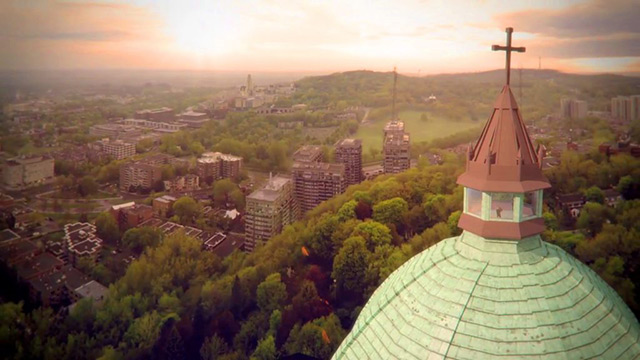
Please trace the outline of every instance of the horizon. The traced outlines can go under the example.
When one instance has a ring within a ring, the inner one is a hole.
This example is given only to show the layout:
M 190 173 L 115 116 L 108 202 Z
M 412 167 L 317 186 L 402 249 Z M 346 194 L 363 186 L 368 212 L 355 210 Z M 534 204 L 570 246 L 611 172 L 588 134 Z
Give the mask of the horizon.
M 493 0 L 469 3 L 461 0 L 452 2 L 408 0 L 397 3 L 384 0 L 371 2 L 357 1 L 347 4 L 336 2 L 269 0 L 257 4 L 246 1 L 208 3 L 194 0 L 178 4 L 165 1 L 136 0 L 132 2 L 114 1 L 69 1 L 36 0 L 26 2 L 10 1 L 0 5 L 0 43 L 6 51 L 0 62 L 0 71 L 101 70 L 210 71 L 252 73 L 309 73 L 326 74 L 364 69 L 387 72 L 397 65 L 400 74 L 433 75 L 491 71 L 503 56 L 490 51 L 490 45 L 504 43 L 504 27 L 514 26 L 514 45 L 527 47 L 527 52 L 514 58 L 513 67 L 537 69 L 541 60 L 542 68 L 577 74 L 606 73 L 634 73 L 640 71 L 640 28 L 634 17 L 640 10 L 640 4 L 631 1 L 575 0 L 540 2 L 532 5 L 523 0 L 506 4 Z

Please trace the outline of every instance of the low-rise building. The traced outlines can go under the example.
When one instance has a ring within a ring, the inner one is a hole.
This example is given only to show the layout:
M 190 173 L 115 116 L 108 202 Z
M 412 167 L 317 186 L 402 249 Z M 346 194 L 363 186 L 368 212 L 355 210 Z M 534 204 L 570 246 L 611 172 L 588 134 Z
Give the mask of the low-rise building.
M 175 118 L 175 114 L 173 109 L 166 107 L 160 107 L 162 108 L 140 110 L 135 113 L 135 119 L 142 119 L 155 122 L 172 122 Z
M 47 156 L 34 156 L 24 157 L 24 156 L 7 160 L 4 165 L 2 171 L 2 176 L 4 184 L 10 188 L 19 189 L 44 184 L 53 180 L 54 174 L 54 159 Z
M 169 218 L 172 214 L 172 209 L 173 205 L 177 199 L 175 197 L 168 195 L 164 195 L 153 199 L 152 203 L 153 215 L 163 218 Z
M 71 264 L 75 266 L 80 259 L 87 259 L 93 262 L 97 262 L 102 248 L 102 240 L 96 234 L 96 228 L 94 224 L 79 222 L 67 224 L 64 227 L 65 234 L 63 239 L 67 248 L 68 259 Z
M 110 212 L 117 222 L 121 231 L 125 231 L 128 229 L 136 227 L 145 221 L 153 217 L 154 213 L 152 206 L 141 204 L 136 204 L 133 202 L 126 203 L 112 206 Z
M 107 137 L 113 140 L 119 139 L 128 140 L 134 139 L 142 134 L 142 131 L 134 126 L 130 125 L 122 124 L 107 123 L 109 124 L 102 124 L 91 126 L 89 130 L 89 134 L 93 136 Z
M 119 160 L 134 156 L 136 153 L 136 148 L 135 144 L 123 141 L 124 140 L 117 140 L 111 141 L 110 139 L 106 138 L 95 142 L 95 148 L 116 160 Z
M 191 128 L 199 128 L 209 121 L 209 116 L 207 113 L 191 111 L 187 111 L 182 113 L 177 117 L 179 117 L 178 122 L 182 123 L 186 125 Z
M 184 176 L 179 176 L 171 180 L 164 180 L 164 187 L 165 191 L 170 192 L 177 192 L 192 191 L 200 189 L 199 177 L 198 175 L 188 174 Z

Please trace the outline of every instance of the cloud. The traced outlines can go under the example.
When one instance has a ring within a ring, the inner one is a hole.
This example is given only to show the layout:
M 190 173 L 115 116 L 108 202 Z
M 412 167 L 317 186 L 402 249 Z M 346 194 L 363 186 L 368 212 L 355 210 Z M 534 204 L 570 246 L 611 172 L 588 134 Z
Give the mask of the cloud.
M 68 2 L 49 0 L 38 0 L 34 1 L 10 1 L 0 2 L 0 46 L 6 51 L 0 59 L 0 68 L 33 68 L 116 67 L 126 63 L 139 62 L 145 51 L 149 54 L 154 53 L 149 47 L 163 42 L 166 38 L 162 31 L 162 22 L 148 9 L 122 3 Z
M 496 15 L 496 21 L 503 26 L 516 25 L 518 30 L 547 36 L 577 38 L 593 36 L 602 36 L 623 33 L 640 33 L 640 22 L 638 18 L 640 11 L 640 2 L 636 0 L 592 0 L 592 1 L 555 10 L 543 9 L 526 10 Z
M 551 39 L 533 40 L 527 43 L 530 49 L 535 49 L 537 55 L 558 58 L 590 58 L 613 57 L 640 57 L 640 35 L 624 35 L 622 36 L 614 36 L 602 38 L 559 39 Z

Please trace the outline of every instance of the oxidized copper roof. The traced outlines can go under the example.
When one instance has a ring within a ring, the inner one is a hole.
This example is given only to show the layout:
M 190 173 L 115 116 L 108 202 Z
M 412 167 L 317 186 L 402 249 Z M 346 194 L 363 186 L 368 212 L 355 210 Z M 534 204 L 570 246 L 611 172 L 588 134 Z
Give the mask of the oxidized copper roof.
M 491 117 L 485 126 L 476 144 L 468 153 L 467 170 L 458 179 L 457 184 L 483 191 L 504 192 L 523 192 L 547 188 L 551 187 L 540 168 L 542 151 L 537 153 L 532 142 L 529 137 L 517 104 L 509 86 L 505 85 L 497 99 Z

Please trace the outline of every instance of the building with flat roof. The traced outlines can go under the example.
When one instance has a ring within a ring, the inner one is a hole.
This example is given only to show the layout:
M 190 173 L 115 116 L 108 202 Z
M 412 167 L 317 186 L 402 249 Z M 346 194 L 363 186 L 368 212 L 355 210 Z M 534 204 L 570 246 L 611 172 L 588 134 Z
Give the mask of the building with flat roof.
M 28 187 L 44 184 L 52 180 L 54 176 L 54 159 L 48 156 L 26 156 L 9 159 L 5 163 L 2 170 L 2 176 L 3 182 L 8 188 L 21 189 Z
M 611 99 L 611 114 L 613 118 L 618 119 L 624 121 L 628 121 L 640 119 L 640 95 L 635 95 L 631 96 L 618 96 Z
M 26 281 L 52 273 L 62 268 L 63 262 L 53 255 L 47 252 L 43 252 L 36 255 L 25 258 L 15 264 L 15 268 L 17 273 L 20 278 Z
M 293 184 L 291 179 L 279 176 L 271 177 L 266 185 L 250 194 L 246 199 L 245 222 L 245 240 L 244 247 L 246 251 L 250 252 L 254 250 L 256 246 L 262 244 L 272 237 L 278 234 L 282 231 L 283 227 L 294 222 L 298 215 L 298 211 L 297 204 L 294 197 Z
M 114 159 L 119 160 L 134 156 L 136 153 L 136 148 L 135 144 L 121 140 L 116 140 L 112 141 L 108 138 L 106 138 L 95 142 L 96 148 L 100 151 Z
M 294 187 L 294 192 L 301 214 L 312 209 L 324 201 L 344 191 L 346 187 L 345 168 L 345 164 L 338 164 L 314 162 L 294 162 L 292 169 L 292 176 Z
M 142 119 L 154 122 L 171 122 L 175 120 L 175 114 L 173 109 L 166 107 L 160 107 L 162 108 L 140 110 L 135 113 L 135 119 Z
M 28 240 L 22 239 L 17 239 L 12 241 L 7 242 L 3 242 L 0 246 L 0 260 L 10 267 L 26 259 L 35 257 L 41 251 L 36 244 Z
M 96 227 L 92 224 L 84 222 L 68 223 L 64 227 L 65 234 L 63 240 L 66 246 L 69 262 L 75 266 L 81 258 L 88 259 L 96 263 L 101 253 L 103 240 L 96 235 Z
M 235 178 L 241 173 L 243 165 L 243 158 L 238 156 L 216 152 L 207 152 L 197 159 L 196 164 L 196 171 L 200 181 L 204 181 L 209 182 L 224 178 Z
M 410 167 L 410 134 L 404 131 L 404 122 L 400 121 L 391 121 L 384 127 L 383 153 L 384 157 L 383 162 L 384 173 L 391 174 L 399 173 L 409 169 Z
M 157 183 L 161 181 L 162 173 L 161 165 L 164 163 L 146 159 L 141 161 L 127 163 L 120 166 L 120 172 L 119 183 L 121 191 L 131 191 L 137 188 L 148 189 L 152 189 Z
M 293 162 L 319 162 L 323 160 L 323 156 L 322 147 L 317 145 L 304 145 L 294 152 L 293 157 Z
M 164 190 L 168 192 L 175 192 L 192 191 L 200 189 L 199 175 L 190 174 L 182 176 L 178 176 L 171 180 L 164 180 Z
M 133 202 L 112 206 L 109 211 L 116 220 L 121 231 L 125 231 L 128 229 L 136 227 L 154 216 L 154 212 L 151 206 L 142 204 L 137 204 Z
M 119 139 L 126 140 L 131 140 L 141 135 L 142 131 L 134 126 L 121 124 L 108 123 L 106 124 L 102 124 L 94 125 L 89 128 L 89 134 L 93 136 L 107 137 L 113 140 Z
M 203 126 L 207 122 L 210 120 L 209 115 L 206 113 L 189 110 L 178 115 L 178 122 L 182 123 L 186 125 L 191 128 L 199 128 Z
M 177 199 L 175 197 L 168 195 L 164 195 L 153 199 L 152 203 L 153 215 L 163 218 L 169 218 L 172 214 L 172 207 Z
M 335 145 L 335 161 L 344 165 L 345 167 L 345 178 L 347 185 L 359 184 L 362 180 L 362 141 L 359 139 L 353 139 L 349 138 L 338 141 Z

